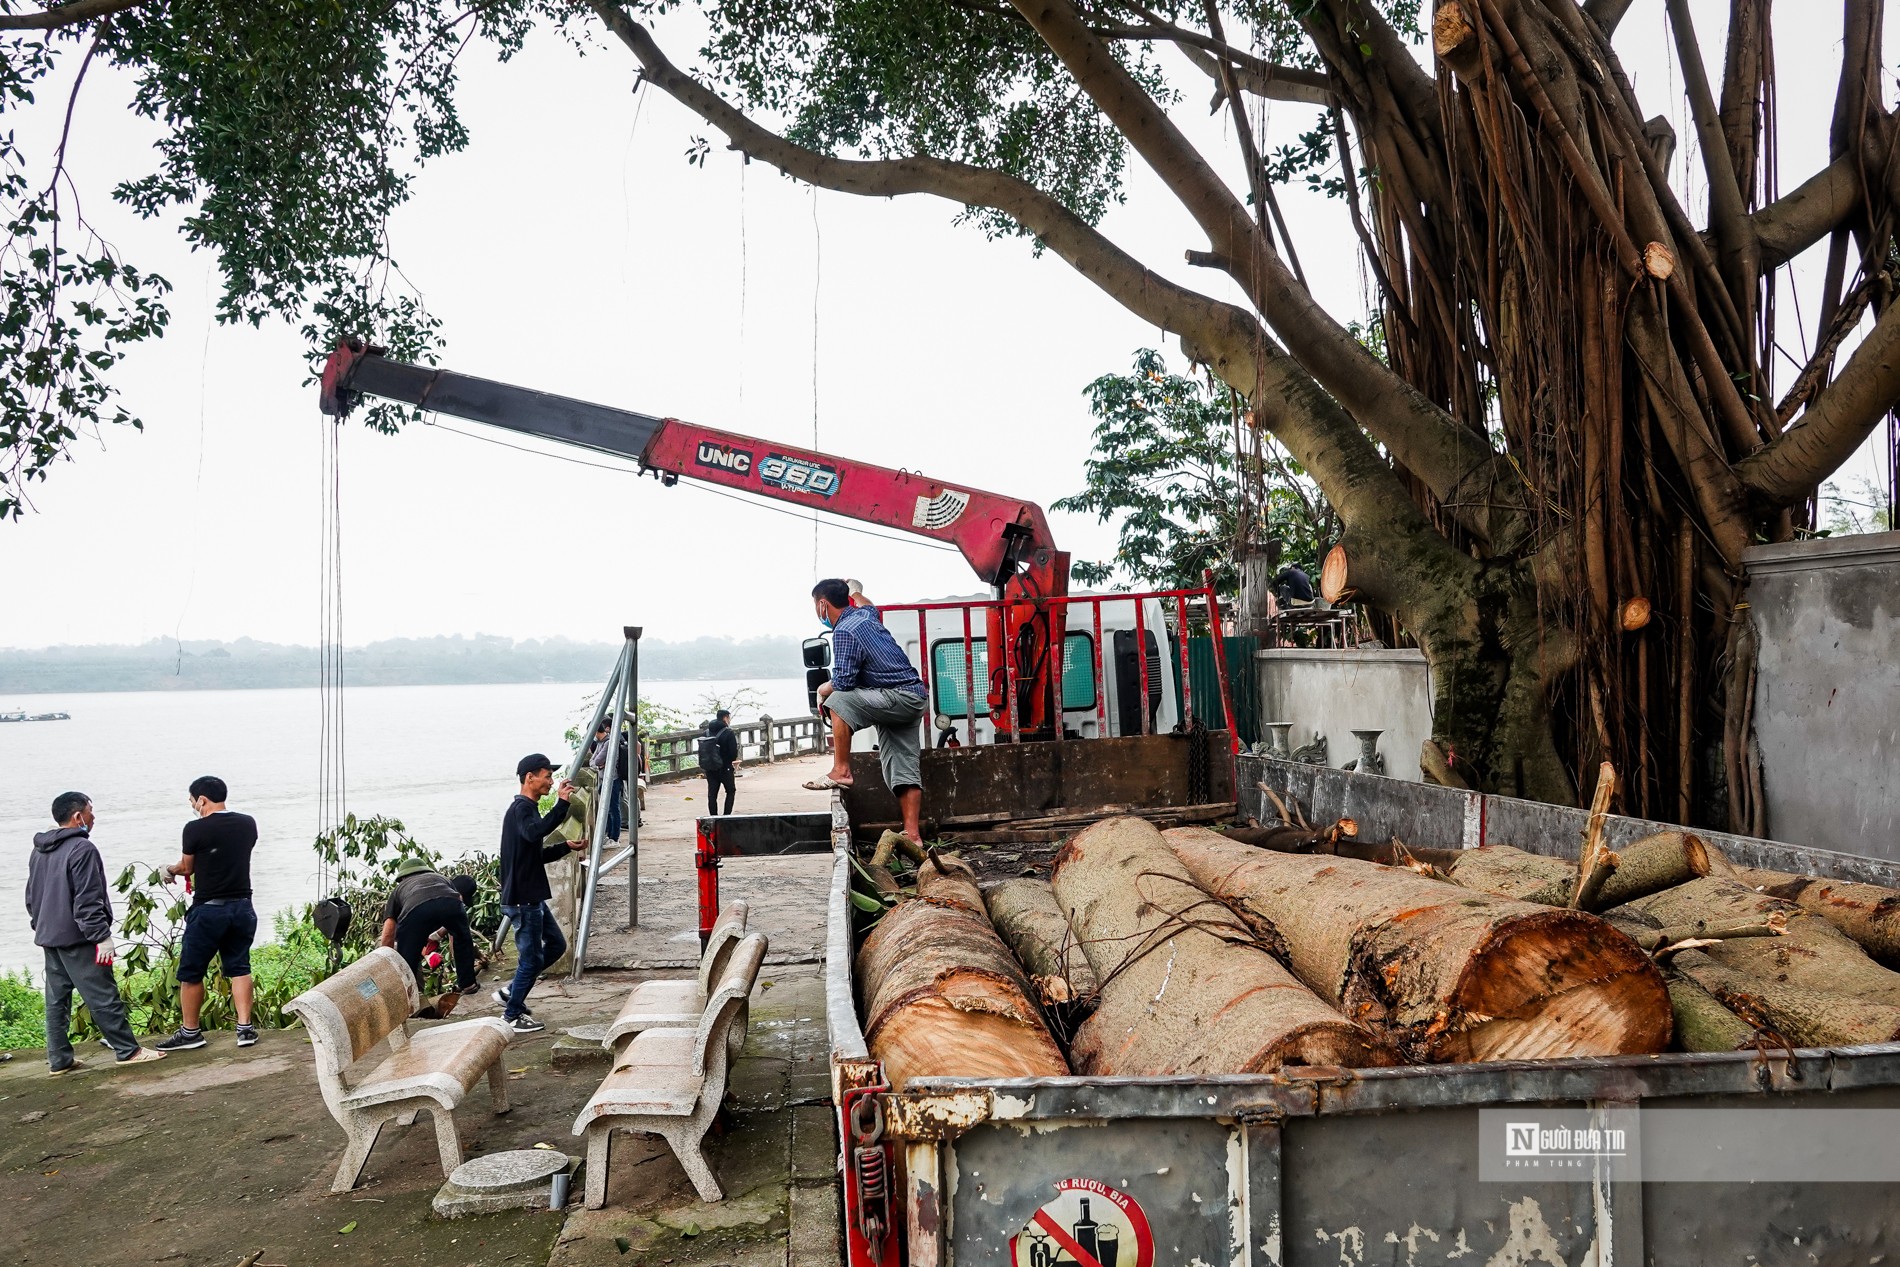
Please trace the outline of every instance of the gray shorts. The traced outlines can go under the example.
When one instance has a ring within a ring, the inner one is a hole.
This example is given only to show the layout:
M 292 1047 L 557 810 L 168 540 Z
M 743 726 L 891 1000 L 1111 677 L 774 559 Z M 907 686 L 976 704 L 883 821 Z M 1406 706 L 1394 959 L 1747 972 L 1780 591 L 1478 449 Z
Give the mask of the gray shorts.
M 888 688 L 863 687 L 853 690 L 832 692 L 824 702 L 856 732 L 874 726 L 878 734 L 880 767 L 887 786 L 894 791 L 906 787 L 921 787 L 920 757 L 922 720 L 925 709 L 925 697 L 908 691 Z

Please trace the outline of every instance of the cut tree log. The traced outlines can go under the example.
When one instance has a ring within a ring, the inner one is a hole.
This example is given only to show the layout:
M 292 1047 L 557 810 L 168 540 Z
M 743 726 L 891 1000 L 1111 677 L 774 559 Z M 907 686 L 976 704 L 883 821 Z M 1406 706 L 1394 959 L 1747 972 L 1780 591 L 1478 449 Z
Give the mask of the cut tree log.
M 1666 982 L 1675 1017 L 1675 1040 L 1678 1047 L 1687 1052 L 1727 1052 L 1755 1048 L 1762 1037 L 1761 1032 L 1726 1007 L 1714 996 L 1692 979 L 1671 973 Z
M 1779 1036 L 1794 1046 L 1822 1046 L 1900 1041 L 1900 1006 L 1816 989 L 1809 985 L 1743 971 L 1717 960 L 1710 951 L 1728 950 L 1736 942 L 1705 950 L 1686 951 L 1674 957 L 1671 968 L 1711 994 L 1720 1004 L 1746 1022 Z
M 1671 1005 L 1660 971 L 1631 940 L 1596 916 L 1476 893 L 1404 870 L 1346 859 L 1275 853 L 1247 848 L 1200 829 L 1182 828 L 1167 833 L 1167 840 L 1196 882 L 1234 907 L 1258 935 L 1283 942 L 1296 976 L 1354 1017 L 1383 1028 L 1409 1058 L 1424 1061 L 1528 1059 L 1651 1053 L 1665 1049 L 1672 1027 Z
M 1135 818 L 1119 818 L 1092 825 L 1072 839 L 1055 861 L 1052 880 L 1058 903 L 1082 938 L 1082 948 L 1100 983 L 1097 1010 L 1077 1031 L 1070 1050 L 1077 1072 L 1101 1076 L 1269 1072 L 1287 1066 L 1370 1066 L 1396 1063 L 1384 1042 L 1342 1016 L 1285 970 L 1238 918 L 1196 886 L 1153 825 Z
M 1735 870 L 1722 853 L 1691 833 L 1673 830 L 1652 834 L 1617 850 L 1619 861 L 1613 874 L 1604 882 L 1592 909 L 1605 910 L 1706 875 L 1728 875 Z
M 1562 904 L 1572 909 L 1589 909 L 1596 893 L 1619 862 L 1616 855 L 1608 849 L 1603 840 L 1608 812 L 1617 782 L 1613 765 L 1604 761 L 1601 765 L 1580 849 L 1575 882 L 1567 901 Z
M 1698 952 L 1726 968 L 1760 978 L 1820 992 L 1900 1007 L 1900 974 L 1878 965 L 1854 940 L 1822 918 L 1789 901 L 1755 890 L 1727 876 L 1707 876 L 1648 896 L 1629 904 L 1669 929 L 1694 929 L 1764 920 L 1779 913 L 1788 922 L 1785 936 L 1729 939 Z
M 1882 886 L 1762 870 L 1736 869 L 1735 878 L 1752 889 L 1792 902 L 1811 913 L 1820 916 L 1855 941 L 1878 961 L 1893 967 L 1900 967 L 1900 891 Z
M 1604 912 L 1655 892 L 1707 875 L 1728 875 L 1736 871 L 1723 854 L 1691 833 L 1671 830 L 1644 837 L 1616 851 L 1617 863 L 1586 908 Z M 1507 845 L 1488 845 L 1456 853 L 1449 866 L 1450 878 L 1464 887 L 1546 905 L 1566 905 L 1576 881 L 1576 864 L 1560 858 L 1530 853 Z
M 1100 984 L 1047 880 L 1023 878 L 1000 881 L 987 887 L 983 893 L 992 923 L 1028 973 L 1046 1004 L 1090 1003 Z
M 929 858 L 918 871 L 918 896 L 884 913 L 859 950 L 856 965 L 867 1044 L 897 1090 L 918 1077 L 977 1077 L 1004 1078 L 1066 1075 L 1070 1070 L 1034 999 L 1033 988 L 990 923 L 972 874 L 959 860 L 947 855 Z
M 1532 853 L 1508 845 L 1494 844 L 1463 851 L 1452 862 L 1448 872 L 1454 882 L 1468 889 L 1513 899 L 1536 902 L 1543 905 L 1561 906 L 1567 900 L 1575 875 L 1575 864 L 1562 858 Z

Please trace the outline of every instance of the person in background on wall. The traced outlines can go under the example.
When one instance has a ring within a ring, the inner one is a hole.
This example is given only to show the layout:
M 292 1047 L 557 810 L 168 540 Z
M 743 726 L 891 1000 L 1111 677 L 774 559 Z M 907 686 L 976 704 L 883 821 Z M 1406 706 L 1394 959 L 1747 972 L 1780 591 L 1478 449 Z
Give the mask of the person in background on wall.
M 730 726 L 730 711 L 721 707 L 712 721 L 706 723 L 705 732 L 698 744 L 698 760 L 707 784 L 708 814 L 717 815 L 722 812 L 718 806 L 718 793 L 722 787 L 725 792 L 724 814 L 732 814 L 736 792 L 735 771 L 740 759 L 738 737 Z
M 393 889 L 384 909 L 384 918 L 379 945 L 396 949 L 410 968 L 421 990 L 423 983 L 422 953 L 427 944 L 438 932 L 445 933 L 452 947 L 457 995 L 472 995 L 477 989 L 475 947 L 466 912 L 478 888 L 472 876 L 445 877 L 432 869 L 424 859 L 411 856 L 399 860 Z
M 90 798 L 79 792 L 61 793 L 51 804 L 55 829 L 38 833 L 28 860 L 25 903 L 36 946 L 42 947 L 44 962 L 44 1015 L 49 1073 L 57 1077 L 85 1067 L 74 1055 L 69 1033 L 72 994 L 76 988 L 120 1065 L 162 1059 L 165 1053 L 141 1047 L 134 1035 L 114 975 L 113 913 L 101 855 L 89 837 L 96 820 Z
M 214 954 L 229 984 L 236 1017 L 236 1046 L 249 1047 L 259 1041 L 253 1022 L 253 984 L 249 955 L 259 922 L 253 905 L 250 864 L 259 833 L 253 817 L 227 809 L 228 786 L 218 777 L 205 776 L 191 782 L 187 793 L 196 818 L 184 827 L 181 860 L 162 869 L 168 880 L 186 876 L 193 896 L 181 942 L 178 965 L 182 1028 L 156 1046 L 163 1051 L 187 1050 L 207 1045 L 199 1026 L 205 993 L 204 978 Z
M 1296 564 L 1289 564 L 1278 572 L 1271 583 L 1271 589 L 1277 600 L 1284 606 L 1310 606 L 1315 598 L 1311 580 L 1307 573 Z
M 616 757 L 616 771 L 608 800 L 608 812 L 606 832 L 607 839 L 618 843 L 623 823 L 623 789 L 627 766 L 626 744 L 623 735 Z M 609 735 L 612 725 L 611 717 L 603 717 L 590 744 L 588 764 L 604 780 Z
M 547 904 L 551 894 L 545 865 L 588 845 L 583 839 L 542 843 L 568 817 L 573 784 L 562 778 L 557 787 L 551 761 L 539 752 L 521 759 L 516 768 L 520 790 L 505 813 L 499 855 L 501 910 L 513 925 L 518 965 L 510 987 L 493 995 L 503 1009 L 503 1019 L 519 1034 L 537 1033 L 546 1028 L 527 1010 L 526 999 L 541 971 L 566 953 L 567 942 Z M 553 789 L 558 800 L 545 816 L 539 812 L 539 799 Z
M 832 629 L 832 679 L 819 688 L 819 696 L 831 712 L 832 768 L 826 776 L 803 784 L 811 791 L 851 786 L 850 755 L 853 732 L 875 726 L 878 736 L 880 765 L 886 783 L 897 798 L 906 837 L 921 844 L 921 723 L 925 709 L 925 690 L 920 675 L 871 607 L 852 607 L 847 581 L 833 578 L 820 581 L 813 589 L 814 607 L 822 623 Z

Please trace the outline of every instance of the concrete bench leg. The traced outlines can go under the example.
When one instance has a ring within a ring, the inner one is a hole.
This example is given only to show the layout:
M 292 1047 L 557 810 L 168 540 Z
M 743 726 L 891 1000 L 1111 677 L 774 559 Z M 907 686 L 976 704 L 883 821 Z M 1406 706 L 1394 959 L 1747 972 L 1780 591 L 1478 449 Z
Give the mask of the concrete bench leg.
M 703 1202 L 715 1203 L 723 1200 L 723 1192 L 703 1151 L 704 1135 L 696 1131 L 688 1130 L 662 1133 Z
M 498 1115 L 507 1113 L 511 1108 L 507 1087 L 507 1075 L 503 1061 L 498 1059 L 488 1070 L 488 1080 L 490 1088 L 493 1113 Z
M 599 1209 L 604 1207 L 606 1200 L 612 1126 L 590 1125 L 586 1138 L 587 1150 L 585 1168 L 586 1177 L 584 1203 L 587 1209 Z
M 431 1110 L 443 1172 L 446 1179 L 462 1162 L 463 1156 L 458 1129 L 450 1109 L 435 1105 Z
M 370 1119 L 356 1118 L 345 1123 L 348 1141 L 332 1187 L 332 1193 L 344 1193 L 353 1189 L 363 1170 L 386 1119 Z

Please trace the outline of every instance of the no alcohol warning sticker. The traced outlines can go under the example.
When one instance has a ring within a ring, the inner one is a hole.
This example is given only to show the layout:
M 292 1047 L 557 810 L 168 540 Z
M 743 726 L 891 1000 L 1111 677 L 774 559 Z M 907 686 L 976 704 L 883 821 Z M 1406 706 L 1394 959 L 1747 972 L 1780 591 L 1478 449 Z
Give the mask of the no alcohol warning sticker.
M 1093 1179 L 1070 1178 L 1056 1183 L 1056 1196 L 1044 1205 L 1010 1242 L 1013 1267 L 1153 1267 L 1155 1240 L 1140 1204 L 1127 1194 Z

